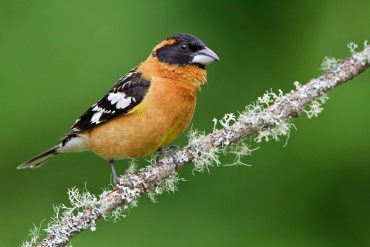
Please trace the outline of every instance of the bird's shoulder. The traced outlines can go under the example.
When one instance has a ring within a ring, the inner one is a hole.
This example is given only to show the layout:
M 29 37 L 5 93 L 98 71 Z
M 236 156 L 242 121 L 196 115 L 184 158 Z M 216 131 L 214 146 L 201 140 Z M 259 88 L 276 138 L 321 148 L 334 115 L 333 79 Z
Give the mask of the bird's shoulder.
M 96 103 L 91 106 L 84 114 L 79 117 L 66 135 L 64 139 L 97 126 L 110 120 L 118 116 L 127 114 L 136 106 L 140 104 L 144 98 L 150 85 L 150 81 L 143 78 L 142 73 L 138 72 L 136 67 L 130 71 L 118 80 L 109 92 Z

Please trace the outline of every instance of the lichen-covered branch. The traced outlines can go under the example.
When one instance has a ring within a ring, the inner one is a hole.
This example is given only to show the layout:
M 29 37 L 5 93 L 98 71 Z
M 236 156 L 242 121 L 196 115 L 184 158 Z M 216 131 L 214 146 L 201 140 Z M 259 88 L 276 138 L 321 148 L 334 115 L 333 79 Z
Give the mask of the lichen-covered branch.
M 304 112 L 310 117 L 315 116 L 322 111 L 321 105 L 326 99 L 326 92 L 350 80 L 368 68 L 370 61 L 370 47 L 365 44 L 364 50 L 356 53 L 352 43 L 350 47 L 352 54 L 350 58 L 340 61 L 328 57 L 322 66 L 326 71 L 319 77 L 311 80 L 305 85 L 295 82 L 295 89 L 285 95 L 280 91 L 276 94 L 268 91 L 254 103 L 246 107 L 244 111 L 237 116 L 233 114 L 226 114 L 222 120 L 214 120 L 215 124 L 214 131 L 207 135 L 197 132 L 191 132 L 190 139 L 188 145 L 170 154 L 165 154 L 157 162 L 137 171 L 130 169 L 121 177 L 115 188 L 109 191 L 105 191 L 97 197 L 87 192 L 81 193 L 74 189 L 69 189 L 69 196 L 72 207 L 61 206 L 55 208 L 56 214 L 55 219 L 50 223 L 45 231 L 47 236 L 39 242 L 34 238 L 29 242 L 24 243 L 24 246 L 65 246 L 78 234 L 87 229 L 95 230 L 95 222 L 101 218 L 111 216 L 115 217 L 128 207 L 135 205 L 136 200 L 145 194 L 154 195 L 160 193 L 164 190 L 175 190 L 175 184 L 178 178 L 175 171 L 193 161 L 195 171 L 203 171 L 211 165 L 220 165 L 219 154 L 226 148 L 236 156 L 234 164 L 241 164 L 240 156 L 249 154 L 251 150 L 243 140 L 253 135 L 255 142 L 272 139 L 277 139 L 281 136 L 289 135 L 291 124 L 291 119 L 297 117 Z

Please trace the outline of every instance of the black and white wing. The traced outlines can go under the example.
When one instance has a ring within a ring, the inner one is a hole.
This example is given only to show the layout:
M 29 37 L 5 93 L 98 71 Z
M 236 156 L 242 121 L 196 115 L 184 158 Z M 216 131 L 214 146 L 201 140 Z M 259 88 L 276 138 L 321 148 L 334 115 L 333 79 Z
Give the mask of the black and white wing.
M 65 137 L 68 139 L 68 137 L 89 129 L 99 125 L 118 116 L 126 114 L 136 106 L 140 104 L 148 90 L 150 83 L 150 81 L 144 79 L 141 73 L 136 71 L 136 68 L 135 68 L 122 77 L 107 94 L 83 114 L 75 123 Z
M 140 104 L 144 98 L 149 88 L 150 81 L 144 79 L 141 73 L 137 72 L 135 68 L 121 78 L 107 94 L 83 114 L 75 123 L 70 130 L 64 137 L 61 142 L 45 152 L 42 153 L 30 160 L 18 166 L 18 169 L 29 168 L 35 168 L 40 166 L 53 156 L 60 152 L 67 152 L 86 151 L 86 144 L 82 138 L 78 137 L 78 133 L 89 129 L 99 125 L 118 116 L 126 114 L 136 106 Z

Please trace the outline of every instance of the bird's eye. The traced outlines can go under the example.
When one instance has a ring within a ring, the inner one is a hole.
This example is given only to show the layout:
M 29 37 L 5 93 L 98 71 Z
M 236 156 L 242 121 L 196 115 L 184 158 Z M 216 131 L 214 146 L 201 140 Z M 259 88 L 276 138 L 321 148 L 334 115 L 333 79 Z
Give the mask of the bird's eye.
M 188 43 L 183 42 L 183 43 L 180 44 L 180 48 L 183 52 L 184 51 L 188 50 L 189 46 Z

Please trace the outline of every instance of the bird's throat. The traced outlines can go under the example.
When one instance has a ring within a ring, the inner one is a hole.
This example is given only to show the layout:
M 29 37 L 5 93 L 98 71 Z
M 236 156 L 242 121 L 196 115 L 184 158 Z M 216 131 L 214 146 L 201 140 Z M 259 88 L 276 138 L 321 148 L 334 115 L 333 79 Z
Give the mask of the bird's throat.
M 154 77 L 159 77 L 167 79 L 172 81 L 182 87 L 192 88 L 199 92 L 201 86 L 205 84 L 207 80 L 206 77 L 206 70 L 196 65 L 178 65 L 165 63 L 159 61 L 157 57 L 150 55 L 147 60 L 138 67 L 137 71 L 141 73 L 146 80 L 150 80 Z

